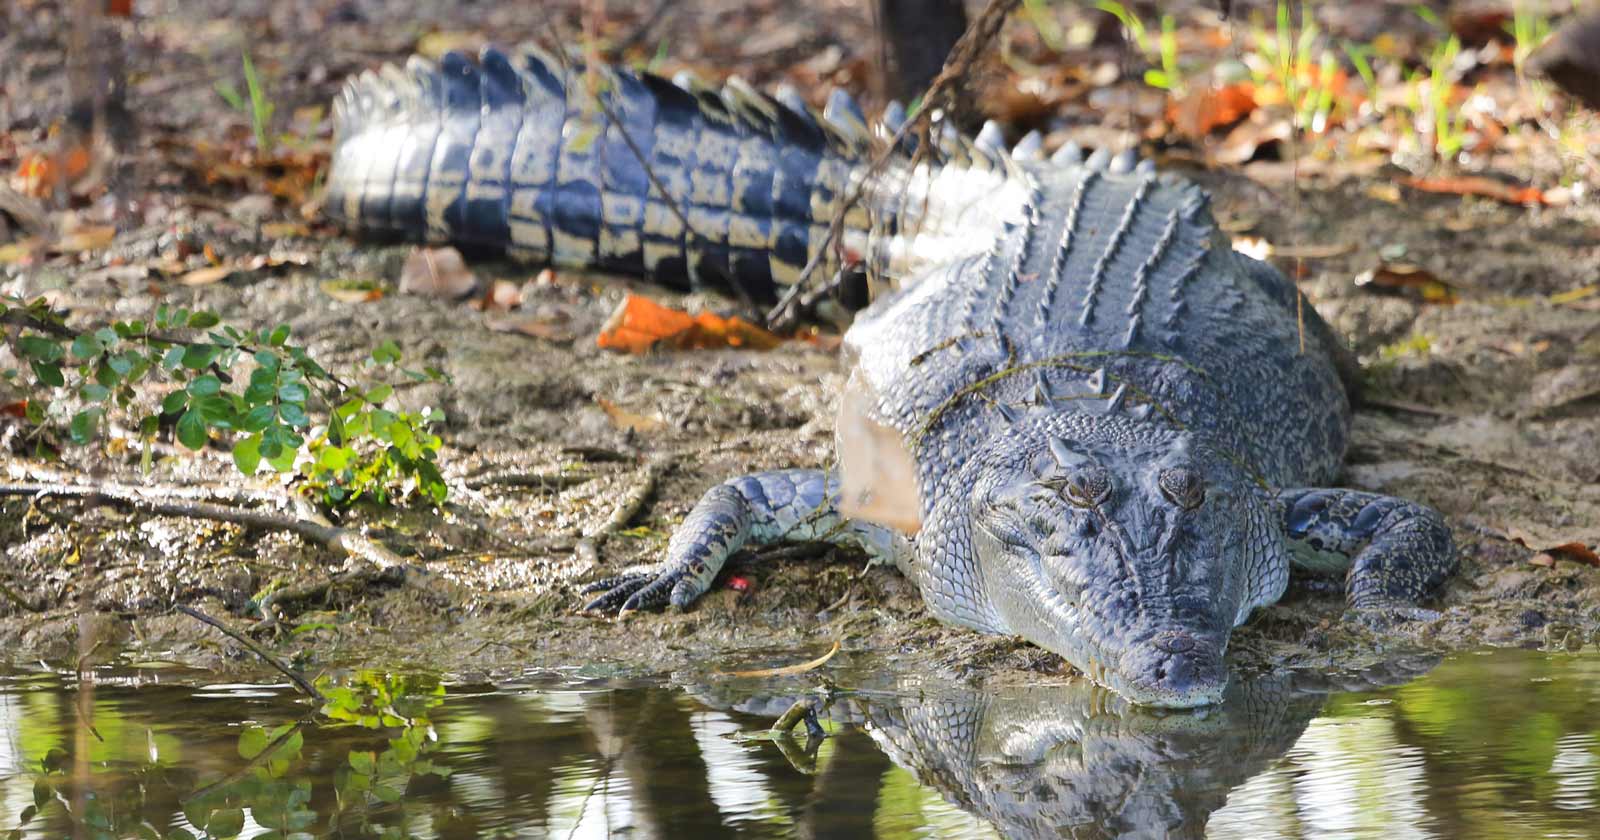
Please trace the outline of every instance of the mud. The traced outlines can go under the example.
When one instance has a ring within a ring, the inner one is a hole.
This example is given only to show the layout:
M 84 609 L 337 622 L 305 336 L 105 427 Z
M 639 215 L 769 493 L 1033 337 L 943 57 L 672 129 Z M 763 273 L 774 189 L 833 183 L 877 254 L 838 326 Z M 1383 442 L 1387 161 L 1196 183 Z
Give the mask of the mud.
M 212 308 L 243 327 L 288 323 L 328 367 L 352 366 L 382 338 L 398 339 L 408 360 L 442 367 L 454 381 L 405 390 L 408 405 L 441 407 L 448 417 L 442 462 L 458 488 L 442 512 L 357 510 L 347 517 L 427 571 L 412 585 L 333 586 L 258 636 L 307 670 L 350 664 L 430 668 L 467 676 L 537 668 L 648 673 L 757 667 L 807 659 L 840 639 L 842 663 L 865 650 L 906 668 L 965 678 L 1024 680 L 1068 671 L 1060 659 L 1016 640 L 979 637 L 932 621 L 908 581 L 843 552 L 743 562 L 750 591 L 716 590 L 688 614 L 638 615 L 619 621 L 574 614 L 577 583 L 660 555 L 671 531 L 706 487 L 740 471 L 829 464 L 833 402 L 845 375 L 835 354 L 798 341 L 767 353 L 733 350 L 623 356 L 597 350 L 594 333 L 630 287 L 676 307 L 734 309 L 736 302 L 670 294 L 616 279 L 567 272 L 528 287 L 529 305 L 564 326 L 556 341 L 491 330 L 495 317 L 464 305 L 392 293 L 406 250 L 323 235 L 269 241 L 237 210 L 242 191 L 184 181 L 145 156 L 117 169 L 119 237 L 109 252 L 23 269 L 6 267 L 5 291 L 24 295 L 54 289 L 76 325 L 147 315 L 159 301 Z M 1464 565 L 1439 598 L 1440 620 L 1407 623 L 1381 634 L 1342 624 L 1338 583 L 1307 581 L 1235 634 L 1234 657 L 1241 667 L 1341 668 L 1394 645 L 1452 650 L 1483 645 L 1574 646 L 1600 642 L 1600 569 L 1563 559 L 1532 564 L 1538 548 L 1600 539 L 1600 296 L 1551 301 L 1600 277 L 1600 210 L 1593 203 L 1533 211 L 1474 199 L 1393 193 L 1385 172 L 1285 180 L 1279 167 L 1194 175 L 1214 191 L 1217 216 L 1229 230 L 1280 244 L 1349 246 L 1336 257 L 1280 261 L 1363 358 L 1367 387 L 1343 484 L 1424 500 L 1448 515 Z M 248 626 L 253 601 L 272 589 L 330 580 L 345 560 L 290 536 L 55 501 L 7 499 L 0 503 L 5 583 L 18 598 L 0 601 L 0 645 L 11 660 L 92 661 L 120 656 L 260 673 L 254 657 L 170 608 L 184 602 Z M 394 20 L 444 22 L 444 15 L 352 4 L 353 23 L 320 4 L 271 4 L 271 14 L 215 3 L 214 38 L 194 34 L 192 4 L 159 5 L 122 34 L 134 75 L 127 97 L 140 139 L 214 137 L 236 123 L 210 88 L 247 38 L 282 98 L 279 108 L 328 101 L 342 75 L 409 51 L 419 30 Z M 798 19 L 774 2 L 729 17 L 710 2 L 663 25 L 677 61 L 736 70 L 767 83 L 801 54 L 848 44 L 837 67 L 864 65 L 867 23 L 854 6 Z M 193 289 L 105 269 L 158 252 L 173 234 L 237 253 L 305 253 L 310 263 Z M 1356 287 L 1354 277 L 1404 246 L 1404 257 L 1458 289 L 1461 301 L 1448 306 Z M 590 561 L 577 546 L 642 479 L 649 459 L 667 463 L 643 510 Z M 159 459 L 155 479 L 169 483 L 240 483 L 224 453 L 171 450 Z M 447 26 L 509 40 L 543 33 L 545 24 L 471 4 Z M 137 454 L 115 446 L 68 453 L 68 468 L 137 483 Z M 555 488 L 463 487 L 465 479 L 497 471 L 591 477 Z M 375 303 L 339 303 L 320 290 L 327 280 L 372 279 L 392 290 Z M 48 24 L 11 45 L 37 58 L 34 81 L 54 79 Z M 763 25 L 793 39 L 759 55 L 731 47 Z M 492 261 L 473 266 L 482 278 L 526 283 L 537 270 Z M 646 430 L 621 428 L 600 401 L 649 420 Z M 710 25 L 729 31 L 720 49 L 693 37 Z M 560 31 L 579 31 L 575 12 L 549 11 Z M 266 218 L 292 221 L 299 209 L 277 202 Z

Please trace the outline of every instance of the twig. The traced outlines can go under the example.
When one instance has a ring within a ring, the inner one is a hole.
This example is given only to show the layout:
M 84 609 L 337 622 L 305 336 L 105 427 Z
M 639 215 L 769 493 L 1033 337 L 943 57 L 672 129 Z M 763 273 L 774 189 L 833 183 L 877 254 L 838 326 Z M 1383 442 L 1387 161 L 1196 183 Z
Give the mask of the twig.
M 402 567 L 380 568 L 368 566 L 356 568 L 319 582 L 275 590 L 263 597 L 256 607 L 264 619 L 252 626 L 253 631 L 277 625 L 278 619 L 272 608 L 283 605 L 308 601 L 323 595 L 335 587 L 353 584 L 364 586 L 382 582 L 402 583 L 405 573 Z
M 492 486 L 531 487 L 547 490 L 558 490 L 587 483 L 598 477 L 596 473 L 565 473 L 498 471 L 478 475 L 467 478 L 462 482 L 466 488 L 476 490 Z
M 835 640 L 827 653 L 810 661 L 794 665 L 773 668 L 725 672 L 713 672 L 719 675 L 741 677 L 760 677 L 794 675 L 814 670 L 827 662 L 841 650 L 841 641 Z
M 929 86 L 916 117 L 906 121 L 855 184 L 849 194 L 836 210 L 823 240 L 796 280 L 764 319 L 770 329 L 781 331 L 793 317 L 793 310 L 807 282 L 842 233 L 846 215 L 860 200 L 873 176 L 882 170 L 898 151 L 901 143 L 910 132 L 925 126 L 938 106 L 953 101 L 953 91 L 998 32 L 1005 20 L 1021 0 L 991 0 L 954 46 L 942 70 Z
M 175 609 L 218 630 L 256 655 L 287 677 L 306 695 L 319 703 L 325 702 L 325 698 L 305 677 L 289 667 L 257 644 L 241 634 L 199 610 L 185 605 L 177 605 Z
M 184 488 L 138 487 L 115 484 L 88 486 L 66 483 L 0 483 L 0 496 L 63 497 L 78 499 L 92 505 L 125 505 L 150 514 L 221 521 L 261 530 L 287 531 L 354 559 L 364 560 L 383 568 L 402 565 L 401 559 L 387 548 L 354 530 L 320 523 L 295 516 L 200 502 L 172 500 L 184 496 Z
M 267 744 L 265 748 L 244 765 L 215 782 L 203 786 L 190 793 L 181 802 L 186 803 L 241 780 L 251 773 L 254 769 L 267 761 L 306 725 L 307 721 L 302 720 Z
M 671 459 L 658 459 L 647 463 L 639 480 L 622 498 L 607 519 L 577 542 L 576 550 L 580 558 L 592 564 L 598 561 L 598 549 L 609 536 L 623 529 L 637 514 L 654 491 Z

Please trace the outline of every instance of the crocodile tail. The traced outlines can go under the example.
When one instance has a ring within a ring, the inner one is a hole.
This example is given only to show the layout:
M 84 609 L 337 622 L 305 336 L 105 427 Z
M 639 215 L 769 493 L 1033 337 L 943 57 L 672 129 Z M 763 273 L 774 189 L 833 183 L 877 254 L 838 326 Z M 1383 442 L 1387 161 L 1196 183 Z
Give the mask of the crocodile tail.
M 513 258 L 637 274 L 677 288 L 733 284 L 735 294 L 762 302 L 774 301 L 822 246 L 829 223 L 867 157 L 868 136 L 855 104 L 830 106 L 819 119 L 793 95 L 766 96 L 734 78 L 719 90 L 603 66 L 591 74 L 530 47 L 512 53 L 489 47 L 475 61 L 460 53 L 447 54 L 436 64 L 414 56 L 403 69 L 389 65 L 349 81 L 334 106 L 335 141 L 325 211 L 351 230 L 507 252 Z M 855 240 L 864 251 L 868 213 L 849 216 L 844 247 L 825 252 L 819 269 L 830 272 Z

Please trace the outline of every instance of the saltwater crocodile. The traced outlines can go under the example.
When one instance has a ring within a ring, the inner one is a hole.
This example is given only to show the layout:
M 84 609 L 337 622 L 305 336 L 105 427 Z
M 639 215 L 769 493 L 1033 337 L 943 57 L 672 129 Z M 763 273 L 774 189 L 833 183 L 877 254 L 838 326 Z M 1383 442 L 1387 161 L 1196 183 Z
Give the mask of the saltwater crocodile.
M 670 285 L 720 283 L 755 301 L 773 301 L 808 261 L 887 280 L 844 337 L 858 408 L 840 427 L 889 431 L 890 448 L 904 447 L 905 488 L 850 457 L 834 472 L 795 468 L 735 478 L 709 490 L 673 537 L 662 565 L 604 579 L 589 609 L 626 610 L 688 605 L 707 590 L 729 554 L 752 544 L 804 539 L 848 543 L 894 561 L 917 584 L 932 615 L 996 635 L 1014 633 L 1062 656 L 1087 675 L 1138 703 L 1181 708 L 1217 702 L 1228 679 L 1223 660 L 1231 629 L 1284 593 L 1291 567 L 1344 574 L 1353 617 L 1386 619 L 1424 614 L 1415 606 L 1455 569 L 1453 537 L 1438 512 L 1410 501 L 1324 485 L 1337 474 L 1347 444 L 1352 366 L 1335 335 L 1275 269 L 1233 251 L 1214 225 L 1203 190 L 1171 174 L 1099 151 L 1088 157 L 1068 145 L 1044 160 L 1037 135 L 1008 152 L 987 125 L 972 142 L 935 130 L 927 162 L 904 150 L 884 167 L 869 166 L 873 133 L 885 137 L 906 119 L 898 106 L 870 128 L 853 101 L 836 93 L 819 115 L 790 89 L 769 96 L 731 78 L 721 89 L 596 66 L 588 71 L 534 49 L 488 50 L 361 74 L 347 86 L 334 109 L 337 133 L 327 211 L 354 230 L 501 249 L 513 256 L 643 274 Z M 848 516 L 900 493 L 912 499 L 898 529 Z M 828 222 L 858 189 L 861 197 L 835 246 L 823 247 Z
M 842 760 L 842 750 L 864 746 L 847 734 L 850 729 L 863 730 L 889 758 L 958 807 L 991 823 L 1002 837 L 1124 838 L 1129 837 L 1204 837 L 1209 820 L 1238 787 L 1274 765 L 1292 748 L 1333 691 L 1366 691 L 1408 682 L 1437 664 L 1430 656 L 1407 656 L 1372 663 L 1329 680 L 1300 671 L 1263 674 L 1230 683 L 1221 706 L 1203 715 L 1175 714 L 1139 708 L 1087 682 L 973 689 L 912 677 L 874 682 L 836 697 L 752 696 L 736 681 L 686 687 L 698 703 L 770 721 L 784 715 L 797 703 L 836 724 L 834 755 L 814 784 L 817 791 L 829 787 L 836 767 L 843 763 L 850 778 L 836 784 L 862 786 L 864 780 Z M 775 742 L 792 761 L 807 761 L 818 742 L 787 743 Z

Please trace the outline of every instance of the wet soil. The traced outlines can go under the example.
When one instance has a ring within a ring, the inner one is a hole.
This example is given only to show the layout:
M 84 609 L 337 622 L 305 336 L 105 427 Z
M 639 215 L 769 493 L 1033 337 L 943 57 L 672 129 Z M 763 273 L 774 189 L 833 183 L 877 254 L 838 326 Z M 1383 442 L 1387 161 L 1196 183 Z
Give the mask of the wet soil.
M 493 330 L 497 316 L 457 303 L 391 293 L 374 302 L 340 303 L 321 291 L 326 280 L 367 279 L 393 288 L 408 248 L 350 241 L 313 229 L 308 236 L 263 240 L 259 221 L 297 220 L 300 208 L 173 172 L 157 152 L 127 156 L 112 172 L 112 198 L 76 212 L 109 214 L 120 230 L 110 250 L 5 271 L 4 290 L 17 295 L 53 290 L 76 326 L 147 315 L 159 301 L 212 308 L 243 327 L 288 323 L 329 368 L 355 364 L 383 338 L 397 339 L 409 359 L 443 368 L 454 381 L 406 389 L 405 403 L 444 409 L 445 468 L 458 487 L 443 511 L 358 509 L 344 516 L 427 572 L 408 584 L 336 585 L 294 606 L 290 618 L 257 634 L 306 669 L 358 663 L 472 674 L 529 668 L 641 671 L 757 667 L 808 658 L 831 643 L 953 676 L 1020 681 L 1069 671 L 1058 658 L 1016 640 L 983 637 L 934 622 L 907 581 L 844 552 L 746 560 L 749 591 L 717 590 L 689 613 L 606 619 L 576 614 L 578 582 L 660 556 L 671 531 L 706 487 L 741 471 L 829 464 L 833 402 L 845 375 L 835 353 L 798 341 L 769 352 L 726 350 L 624 356 L 597 349 L 593 336 L 629 288 L 681 308 L 737 309 L 737 302 L 671 293 L 618 279 L 566 272 L 526 287 L 527 305 L 563 326 L 553 340 Z M 1600 644 L 1600 570 L 1560 556 L 1532 563 L 1539 548 L 1600 539 L 1600 297 L 1550 300 L 1600 277 L 1600 209 L 1592 203 L 1533 210 L 1476 199 L 1395 192 L 1386 172 L 1284 178 L 1282 166 L 1191 173 L 1213 191 L 1217 216 L 1230 231 L 1276 243 L 1348 247 L 1333 256 L 1279 261 L 1362 357 L 1367 383 L 1343 483 L 1429 502 L 1450 518 L 1464 567 L 1439 598 L 1440 620 L 1404 623 L 1382 635 L 1342 624 L 1339 585 L 1309 581 L 1235 634 L 1236 659 L 1245 667 L 1340 667 L 1397 644 L 1439 648 Z M 138 656 L 225 670 L 261 668 L 234 644 L 170 609 L 189 602 L 244 627 L 263 592 L 332 579 L 346 560 L 292 536 L 55 501 L 0 501 L 3 582 L 19 597 L 0 601 L 0 645 L 13 661 Z M 429 29 L 493 34 L 498 42 L 544 34 L 546 24 L 516 11 L 472 3 L 455 12 L 371 3 L 272 4 L 263 12 L 214 2 L 215 23 L 195 24 L 196 4 L 140 4 L 141 20 L 120 30 L 131 80 L 126 93 L 129 147 L 224 137 L 241 124 L 210 89 L 248 41 L 284 109 L 328 101 L 345 74 L 406 54 Z M 681 63 L 739 71 L 761 84 L 822 51 L 834 50 L 829 80 L 844 83 L 871 59 L 868 23 L 854 3 L 799 17 L 783 4 L 687 4 L 652 31 Z M 0 72 L 9 90 L 40 84 L 37 104 L 11 105 L 8 120 L 44 131 L 61 109 L 58 26 L 48 3 L 24 4 L 7 44 L 25 59 Z M 304 254 L 308 264 L 193 288 L 114 270 L 162 251 L 176 235 L 236 253 Z M 1355 277 L 1399 250 L 1460 292 L 1454 306 L 1356 287 Z M 164 449 L 154 479 L 168 484 L 240 484 L 225 452 Z M 643 508 L 591 558 L 577 546 L 646 478 L 648 461 L 665 464 Z M 138 483 L 137 454 L 116 446 L 67 452 L 64 469 Z M 463 486 L 466 478 L 502 471 L 553 476 L 551 487 Z M 480 261 L 478 275 L 524 284 L 537 269 Z M 559 32 L 581 30 L 575 9 L 543 3 Z M 648 421 L 621 427 L 604 403 Z M 9 470 L 34 467 L 13 453 Z M 757 34 L 778 44 L 754 50 Z

